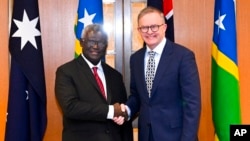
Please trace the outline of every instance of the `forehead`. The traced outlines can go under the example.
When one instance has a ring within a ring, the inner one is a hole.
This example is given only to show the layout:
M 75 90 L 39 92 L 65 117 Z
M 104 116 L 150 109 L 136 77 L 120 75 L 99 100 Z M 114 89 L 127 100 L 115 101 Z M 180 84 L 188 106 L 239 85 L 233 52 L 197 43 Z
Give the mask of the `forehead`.
M 104 34 L 100 31 L 94 32 L 96 31 L 91 31 L 87 34 L 87 38 L 92 39 L 104 39 Z
M 138 24 L 139 26 L 144 25 L 149 25 L 158 24 L 162 24 L 162 18 L 159 13 L 153 12 L 152 13 L 148 13 L 144 15 L 140 18 L 138 22 L 139 22 Z

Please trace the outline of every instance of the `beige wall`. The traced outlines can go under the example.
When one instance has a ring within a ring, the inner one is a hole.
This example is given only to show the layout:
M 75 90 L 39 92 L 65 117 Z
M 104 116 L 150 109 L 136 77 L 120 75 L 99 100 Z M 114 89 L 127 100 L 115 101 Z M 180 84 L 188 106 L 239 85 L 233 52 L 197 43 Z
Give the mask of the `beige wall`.
M 1 25 L 0 28 L 0 140 L 4 140 L 4 136 L 6 117 L 7 104 L 8 86 L 8 66 L 8 42 L 8 0 L 2 0 L 0 4 L 1 13 L 0 16 Z
M 58 106 L 55 100 L 54 91 L 55 69 L 61 64 L 72 59 L 74 51 L 74 38 L 73 27 L 77 6 L 78 0 L 65 1 L 57 0 L 43 0 L 38 2 L 40 3 L 40 12 L 44 57 L 47 93 L 48 107 L 48 124 L 44 141 L 61 140 L 62 118 Z M 173 0 L 175 15 L 175 28 L 176 42 L 180 43 L 190 48 L 195 52 L 198 64 L 202 88 L 202 112 L 199 133 L 200 140 L 205 141 L 213 141 L 213 128 L 211 116 L 210 91 L 211 73 L 211 45 L 213 26 L 213 18 L 214 0 Z M 250 104 L 250 97 L 249 95 L 250 89 L 248 81 L 250 80 L 250 71 L 247 69 L 250 65 L 248 54 L 250 44 L 249 40 L 250 32 L 250 13 L 248 12 L 250 8 L 250 0 L 238 0 L 237 5 L 237 17 L 238 39 L 238 57 L 240 76 L 241 95 L 242 115 L 243 123 L 250 124 L 250 113 L 246 111 Z M 8 47 L 8 0 L 2 0 L 0 6 L 1 11 L 0 18 L 1 23 L 0 30 L 0 87 L 0 140 L 4 140 L 4 135 L 6 112 L 8 93 L 8 76 L 9 72 Z
M 250 68 L 249 70 L 250 62 L 250 57 L 249 53 L 250 49 L 250 44 L 249 40 L 250 34 L 250 13 L 246 11 L 250 10 L 250 1 L 246 0 L 238 0 L 237 11 L 237 27 L 238 31 L 237 35 L 238 39 L 238 55 L 239 53 L 238 60 L 239 64 L 240 84 L 241 99 L 242 115 L 242 119 L 243 123 L 248 124 L 250 124 L 250 114 L 249 110 L 250 104 L 250 89 L 249 85 L 250 77 Z

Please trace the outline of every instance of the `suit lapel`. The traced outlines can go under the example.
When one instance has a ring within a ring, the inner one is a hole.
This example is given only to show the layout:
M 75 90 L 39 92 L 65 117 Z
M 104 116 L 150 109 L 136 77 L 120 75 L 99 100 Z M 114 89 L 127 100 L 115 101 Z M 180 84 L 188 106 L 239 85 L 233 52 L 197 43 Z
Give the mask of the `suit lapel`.
M 80 56 L 77 58 L 77 60 L 80 65 L 79 65 L 80 67 L 79 72 L 81 73 L 78 73 L 85 76 L 80 78 L 84 78 L 86 77 L 89 81 L 90 83 L 96 86 L 96 88 L 98 88 L 97 83 L 96 85 L 95 79 L 91 70 L 85 60 Z
M 107 67 L 104 63 L 102 63 L 102 67 L 104 72 L 106 83 L 106 87 L 107 95 L 106 93 L 107 97 L 106 101 L 109 103 L 110 103 L 112 98 L 111 89 L 110 87 L 112 86 L 110 86 L 111 82 L 109 82 L 113 79 L 111 78 L 112 74 L 111 73 L 110 75 Z
M 145 64 L 144 61 L 146 49 L 145 45 L 139 53 L 138 51 L 139 55 L 138 56 L 140 57 L 136 58 L 135 62 L 136 60 L 136 63 L 135 64 L 139 66 L 138 69 L 134 70 L 137 72 L 134 74 L 137 74 L 139 78 L 137 79 L 139 80 L 143 80 L 142 83 L 142 88 L 144 92 L 144 93 L 148 93 L 147 90 L 147 88 L 145 78 L 145 68 L 143 67 L 147 67 L 143 64 Z
M 103 97 L 98 85 L 97 84 L 93 74 L 87 63 L 82 57 L 78 57 L 77 60 L 80 65 L 79 74 L 84 76 L 79 76 L 82 78 L 88 78 L 86 79 L 90 82 L 90 86 L 91 84 L 98 92 L 98 93 L 102 99 L 103 98 L 106 102 L 106 99 Z M 84 81 L 86 81 L 85 79 Z
M 171 55 L 173 50 L 173 46 L 171 44 L 169 40 L 168 39 L 166 43 L 160 59 L 155 76 L 152 89 L 152 94 L 153 96 L 154 92 L 156 89 L 158 85 L 159 84 L 162 77 L 166 71 L 169 65 L 167 64 L 171 63 L 169 62 L 173 60 L 169 59 Z

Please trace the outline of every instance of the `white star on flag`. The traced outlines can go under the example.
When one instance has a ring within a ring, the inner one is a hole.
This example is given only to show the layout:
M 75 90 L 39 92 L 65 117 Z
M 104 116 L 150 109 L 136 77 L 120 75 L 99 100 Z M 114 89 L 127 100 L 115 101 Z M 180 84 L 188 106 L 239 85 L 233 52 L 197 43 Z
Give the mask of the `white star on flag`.
M 218 34 L 219 32 L 219 28 L 223 30 L 225 30 L 225 28 L 223 22 L 223 21 L 226 16 L 226 14 L 220 16 L 220 11 L 219 13 L 219 17 L 215 22 L 216 25 L 218 25 Z
M 14 19 L 14 23 L 17 25 L 18 29 L 12 36 L 13 37 L 21 37 L 21 50 L 22 50 L 28 41 L 37 49 L 37 45 L 35 40 L 35 36 L 41 36 L 41 34 L 39 30 L 35 28 L 37 27 L 36 26 L 38 22 L 38 17 L 37 17 L 30 21 L 25 10 L 24 11 L 23 17 L 22 21 L 19 21 Z
M 96 14 L 96 13 L 89 15 L 87 10 L 85 8 L 84 13 L 84 17 L 78 20 L 79 22 L 83 23 L 85 27 L 90 24 L 93 24 L 93 20 Z

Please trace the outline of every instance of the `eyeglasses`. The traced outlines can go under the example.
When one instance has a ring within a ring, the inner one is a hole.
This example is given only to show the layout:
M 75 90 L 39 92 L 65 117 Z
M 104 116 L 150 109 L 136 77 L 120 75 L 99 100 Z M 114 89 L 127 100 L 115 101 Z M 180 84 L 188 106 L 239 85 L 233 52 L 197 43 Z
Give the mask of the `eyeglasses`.
M 157 32 L 158 31 L 160 26 L 165 25 L 166 24 L 162 24 L 160 25 L 156 25 L 144 26 L 138 27 L 139 30 L 144 33 L 147 33 L 149 29 L 150 28 L 152 32 Z
M 98 41 L 92 40 L 86 39 L 88 40 L 84 39 L 86 40 L 83 39 L 82 41 L 86 43 L 88 47 L 91 47 L 96 45 L 101 48 L 105 47 L 107 44 L 105 41 Z

